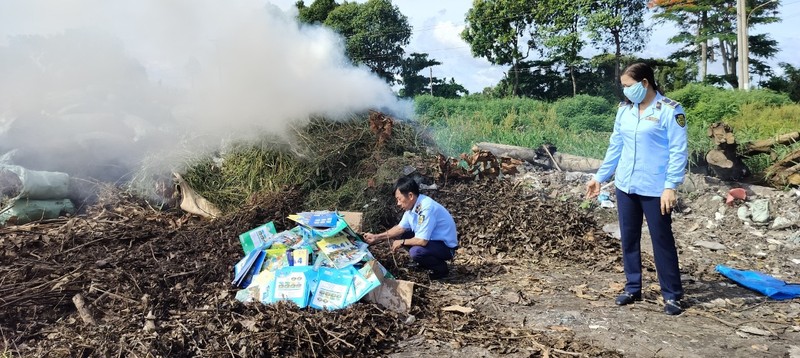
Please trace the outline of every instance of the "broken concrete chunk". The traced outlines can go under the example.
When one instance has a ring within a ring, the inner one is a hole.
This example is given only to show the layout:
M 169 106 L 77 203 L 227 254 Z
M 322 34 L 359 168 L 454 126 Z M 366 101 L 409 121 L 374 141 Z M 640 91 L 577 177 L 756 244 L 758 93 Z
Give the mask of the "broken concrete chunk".
M 722 250 L 726 249 L 726 246 L 722 244 L 717 242 L 707 241 L 702 240 L 694 243 L 694 246 L 697 246 L 706 248 L 717 251 L 718 250 Z
M 798 231 L 794 233 L 787 238 L 787 241 L 791 243 L 800 245 L 800 231 Z
M 617 239 L 621 239 L 621 230 L 619 224 L 620 223 L 609 223 L 611 224 L 607 224 L 603 225 L 602 230 Z
M 768 336 L 772 335 L 772 333 L 766 330 L 765 330 L 750 326 L 741 326 L 740 328 L 739 326 L 739 331 L 755 335 L 764 336 Z
M 772 226 L 770 228 L 778 230 L 788 228 L 794 225 L 793 221 L 784 217 L 780 216 L 779 216 L 774 219 Z
M 742 206 L 737 209 L 737 215 L 740 220 L 744 221 L 748 221 L 751 215 L 750 209 L 746 206 Z
M 750 207 L 752 219 L 754 222 L 763 223 L 769 220 L 769 199 L 760 199 L 752 202 L 751 207 Z

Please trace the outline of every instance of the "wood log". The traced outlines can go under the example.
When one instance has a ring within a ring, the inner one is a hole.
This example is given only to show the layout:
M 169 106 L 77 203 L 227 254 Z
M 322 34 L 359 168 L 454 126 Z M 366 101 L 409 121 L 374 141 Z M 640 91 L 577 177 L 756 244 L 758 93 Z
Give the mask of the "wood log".
M 563 170 L 577 172 L 596 172 L 604 161 L 597 159 L 555 152 L 553 155 L 558 164 Z
M 540 157 L 535 150 L 525 147 L 514 146 L 496 143 L 481 142 L 474 145 L 480 150 L 486 150 L 498 157 L 505 156 L 533 163 L 541 162 L 545 158 Z
M 771 184 L 777 187 L 792 186 L 800 186 L 800 149 L 798 149 L 772 165 L 766 170 L 767 178 Z
M 754 141 L 746 143 L 744 155 L 749 156 L 765 153 L 770 153 L 775 145 L 789 145 L 800 141 L 800 132 L 794 132 L 781 135 L 774 138 Z
M 540 148 L 534 149 L 495 143 L 481 142 L 474 145 L 480 150 L 486 150 L 498 157 L 509 157 L 515 159 L 521 160 L 550 169 L 555 169 L 557 166 L 566 171 L 594 172 L 601 166 L 602 160 L 556 152 L 554 147 L 550 147 L 546 150 L 551 153 L 553 160 Z
M 73 304 L 74 303 L 79 314 L 84 323 L 90 325 L 96 325 L 96 322 L 88 308 L 86 307 L 85 302 L 81 294 L 79 293 L 72 297 Z

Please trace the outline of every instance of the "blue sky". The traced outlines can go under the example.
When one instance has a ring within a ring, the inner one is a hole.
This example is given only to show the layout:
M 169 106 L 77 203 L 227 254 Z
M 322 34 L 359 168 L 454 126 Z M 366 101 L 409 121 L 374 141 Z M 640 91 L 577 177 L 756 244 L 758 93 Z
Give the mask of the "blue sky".
M 413 35 L 407 52 L 424 52 L 444 64 L 434 67 L 434 76 L 447 78 L 454 77 L 456 81 L 462 84 L 471 92 L 479 92 L 485 87 L 495 85 L 503 76 L 504 68 L 492 65 L 486 60 L 473 58 L 467 43 L 460 39 L 459 34 L 464 28 L 464 17 L 473 2 L 469 0 L 397 0 L 393 1 L 408 18 L 413 28 Z M 790 19 L 800 17 L 800 0 L 781 0 L 780 11 L 783 22 L 751 29 L 751 34 L 768 33 L 778 42 L 781 50 L 771 63 L 775 68 L 778 62 L 786 62 L 800 67 L 800 32 L 792 28 Z M 667 39 L 677 31 L 670 25 L 652 25 L 653 29 L 650 42 L 640 57 L 666 57 L 678 47 L 667 43 Z M 274 4 L 283 9 L 293 7 L 296 0 L 272 0 Z M 711 64 L 709 73 L 722 73 L 719 64 Z M 306 0 L 306 5 L 311 4 L 314 0 Z M 753 83 L 757 82 L 759 78 L 752 78 Z

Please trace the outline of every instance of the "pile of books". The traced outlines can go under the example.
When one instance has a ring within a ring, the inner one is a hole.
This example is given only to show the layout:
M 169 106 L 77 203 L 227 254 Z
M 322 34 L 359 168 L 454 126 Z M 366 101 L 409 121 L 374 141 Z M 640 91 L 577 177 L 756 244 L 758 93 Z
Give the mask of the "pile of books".
M 290 301 L 303 308 L 308 306 L 319 309 L 340 309 L 360 300 L 371 291 L 380 285 L 384 278 L 391 278 L 391 274 L 374 258 L 360 236 L 339 213 L 327 211 L 302 212 L 288 217 L 299 225 L 279 233 L 272 222 L 257 227 L 240 235 L 239 240 L 245 255 L 234 267 L 234 278 L 232 284 L 243 289 L 237 291 L 236 298 L 243 302 L 259 302 L 266 304 L 282 301 Z

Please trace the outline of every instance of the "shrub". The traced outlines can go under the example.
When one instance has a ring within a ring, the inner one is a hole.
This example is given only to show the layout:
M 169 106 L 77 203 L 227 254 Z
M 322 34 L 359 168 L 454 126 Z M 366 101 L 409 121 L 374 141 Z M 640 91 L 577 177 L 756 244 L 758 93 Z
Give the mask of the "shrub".
M 614 115 L 613 105 L 604 98 L 585 95 L 578 95 L 578 96 L 562 99 L 554 103 L 553 108 L 555 112 L 558 125 L 563 128 L 578 131 L 592 130 L 602 132 L 608 132 L 613 129 Z
M 705 128 L 710 124 L 719 121 L 723 121 L 739 113 L 743 105 L 750 104 L 758 108 L 776 107 L 792 103 L 787 95 L 761 89 L 749 91 L 728 90 L 700 84 L 692 84 L 680 90 L 669 93 L 668 97 L 681 103 L 686 113 L 690 123 L 694 123 Z

